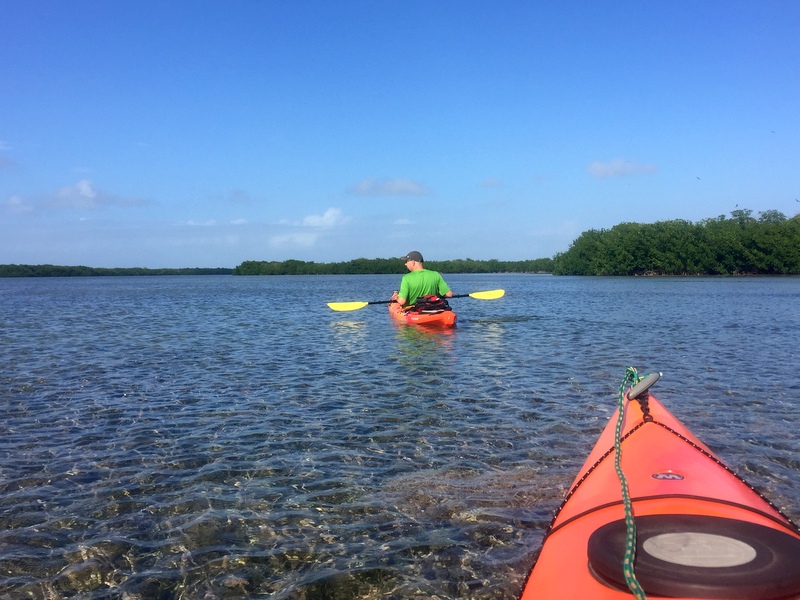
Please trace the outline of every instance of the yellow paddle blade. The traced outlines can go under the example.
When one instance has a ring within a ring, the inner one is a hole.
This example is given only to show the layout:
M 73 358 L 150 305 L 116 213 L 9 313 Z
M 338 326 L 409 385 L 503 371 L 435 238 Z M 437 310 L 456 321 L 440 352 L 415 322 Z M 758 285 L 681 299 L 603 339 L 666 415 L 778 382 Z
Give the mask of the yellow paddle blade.
M 484 300 L 491 300 L 500 298 L 504 296 L 505 292 L 502 288 L 497 290 L 493 290 L 471 293 L 467 295 L 472 298 Z
M 368 305 L 368 302 L 364 301 L 358 301 L 354 302 L 332 302 L 327 304 L 332 310 L 337 311 L 351 311 L 360 309 Z

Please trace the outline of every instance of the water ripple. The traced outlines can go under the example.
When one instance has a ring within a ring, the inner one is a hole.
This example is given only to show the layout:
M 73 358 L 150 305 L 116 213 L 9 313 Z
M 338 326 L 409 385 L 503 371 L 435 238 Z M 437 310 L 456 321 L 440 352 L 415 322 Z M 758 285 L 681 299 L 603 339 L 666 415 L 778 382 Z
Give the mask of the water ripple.
M 627 365 L 666 372 L 657 392 L 664 402 L 730 464 L 792 516 L 799 516 L 800 450 L 794 434 L 799 416 L 796 344 L 791 333 L 800 327 L 800 279 L 620 279 L 461 275 L 447 278 L 460 291 L 505 287 L 507 297 L 493 302 L 462 300 L 456 332 L 439 334 L 393 325 L 380 305 L 347 314 L 326 312 L 325 305 L 350 288 L 379 300 L 395 285 L 392 276 L 267 278 L 188 277 L 51 280 L 0 280 L 0 298 L 7 310 L 0 317 L 0 397 L 4 414 L 0 444 L 0 596 L 36 598 L 402 598 L 515 598 L 549 518 L 614 408 L 617 387 Z

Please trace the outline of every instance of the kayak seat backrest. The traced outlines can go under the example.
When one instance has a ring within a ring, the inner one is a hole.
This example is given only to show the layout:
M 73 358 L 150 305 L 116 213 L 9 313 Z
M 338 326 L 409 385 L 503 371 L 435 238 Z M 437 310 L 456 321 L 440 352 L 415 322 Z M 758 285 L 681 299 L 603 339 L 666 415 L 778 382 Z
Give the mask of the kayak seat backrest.
M 426 295 L 418 298 L 410 310 L 414 312 L 417 312 L 425 314 L 435 314 L 447 311 L 451 311 L 452 309 L 445 298 L 435 295 Z

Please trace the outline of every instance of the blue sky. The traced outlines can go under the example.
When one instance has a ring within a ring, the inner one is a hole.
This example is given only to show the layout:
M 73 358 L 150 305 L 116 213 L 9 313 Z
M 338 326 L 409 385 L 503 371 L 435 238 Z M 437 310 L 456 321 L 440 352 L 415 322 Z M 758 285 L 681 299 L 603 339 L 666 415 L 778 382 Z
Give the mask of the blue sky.
M 303 260 L 320 262 L 398 256 L 417 248 L 429 259 L 523 259 L 547 257 L 566 250 L 582 230 L 608 228 L 623 221 L 702 220 L 743 208 L 780 211 L 790 217 L 800 212 L 800 2 L 763 0 L 561 2 L 391 1 L 68 1 L 7 0 L 0 23 L 0 263 L 83 265 L 102 267 L 232 267 L 245 260 Z

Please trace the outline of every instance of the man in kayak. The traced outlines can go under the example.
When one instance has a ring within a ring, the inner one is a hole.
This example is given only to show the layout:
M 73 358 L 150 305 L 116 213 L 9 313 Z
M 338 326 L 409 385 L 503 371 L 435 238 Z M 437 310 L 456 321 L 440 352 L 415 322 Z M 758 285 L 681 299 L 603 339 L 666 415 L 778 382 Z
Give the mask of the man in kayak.
M 404 308 L 413 306 L 419 297 L 429 295 L 437 295 L 441 297 L 452 297 L 453 293 L 442 277 L 439 272 L 425 269 L 423 256 L 417 251 L 412 251 L 400 259 L 405 261 L 405 265 L 409 272 L 402 277 L 400 289 L 392 295 L 392 300 Z

